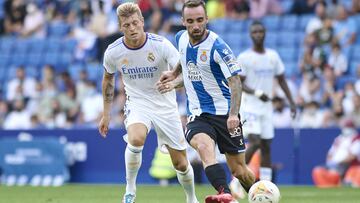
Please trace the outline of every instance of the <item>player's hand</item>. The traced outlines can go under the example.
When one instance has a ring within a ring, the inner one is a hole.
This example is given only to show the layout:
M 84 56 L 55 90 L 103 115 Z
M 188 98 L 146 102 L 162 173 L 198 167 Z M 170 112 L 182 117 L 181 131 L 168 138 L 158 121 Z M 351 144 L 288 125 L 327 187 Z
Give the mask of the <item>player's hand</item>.
M 99 131 L 99 133 L 100 133 L 102 137 L 106 138 L 108 131 L 109 128 L 108 128 L 110 120 L 110 116 L 105 116 L 103 115 L 101 119 L 98 127 Z
M 260 100 L 264 102 L 268 102 L 270 99 L 266 94 L 262 94 L 259 98 Z
M 296 117 L 297 111 L 296 106 L 293 102 L 291 105 L 290 103 L 291 117 L 293 119 L 297 118 Z
M 157 82 L 156 85 L 157 90 L 162 94 L 172 91 L 174 88 L 175 90 L 175 85 L 171 82 L 161 83 L 163 82 Z
M 230 134 L 234 134 L 236 128 L 239 127 L 240 123 L 240 120 L 238 115 L 229 115 L 228 119 L 227 120 L 227 127 L 229 131 Z
M 162 72 L 160 77 L 159 82 L 164 83 L 170 82 L 174 80 L 175 78 L 176 80 L 176 76 L 174 72 L 175 71 L 166 71 Z

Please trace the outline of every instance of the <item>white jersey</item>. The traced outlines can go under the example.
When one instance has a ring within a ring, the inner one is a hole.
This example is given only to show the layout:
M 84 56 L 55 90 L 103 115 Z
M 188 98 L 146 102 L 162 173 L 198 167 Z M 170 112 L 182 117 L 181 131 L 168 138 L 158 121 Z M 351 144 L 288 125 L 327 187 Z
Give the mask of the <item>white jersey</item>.
M 228 45 L 216 34 L 210 31 L 206 39 L 196 45 L 191 45 L 189 41 L 188 31 L 180 31 L 176 36 L 176 40 L 180 54 L 180 59 L 186 92 L 187 98 L 187 109 L 188 115 L 199 115 L 202 113 L 207 113 L 215 115 L 224 115 L 228 114 L 230 107 L 230 99 L 231 95 L 228 85 L 227 78 L 238 74 L 241 70 L 236 61 L 236 59 Z
M 274 77 L 278 75 L 284 74 L 285 69 L 283 63 L 278 54 L 275 50 L 271 49 L 265 49 L 265 53 L 258 53 L 252 50 L 253 49 L 248 49 L 242 53 L 238 56 L 238 60 L 243 70 L 240 74 L 246 77 L 245 84 L 249 87 L 255 90 L 262 90 L 267 96 L 271 97 L 274 83 Z M 244 111 L 256 113 L 260 113 L 264 111 L 263 109 L 266 108 L 270 111 L 272 111 L 272 102 L 263 102 L 258 98 L 255 95 L 244 93 L 242 99 L 241 111 Z
M 175 47 L 165 38 L 154 34 L 146 33 L 146 41 L 142 47 L 134 49 L 127 47 L 123 41 L 123 36 L 111 44 L 110 44 L 105 52 L 103 65 L 108 73 L 113 74 L 118 70 L 122 75 L 123 81 L 125 86 L 125 90 L 130 102 L 139 104 L 143 106 L 159 108 L 169 107 L 170 108 L 177 108 L 175 90 L 165 94 L 159 93 L 156 88 L 156 83 L 159 79 L 162 72 L 168 70 L 170 64 L 170 67 L 174 67 L 177 63 L 179 59 L 179 55 Z

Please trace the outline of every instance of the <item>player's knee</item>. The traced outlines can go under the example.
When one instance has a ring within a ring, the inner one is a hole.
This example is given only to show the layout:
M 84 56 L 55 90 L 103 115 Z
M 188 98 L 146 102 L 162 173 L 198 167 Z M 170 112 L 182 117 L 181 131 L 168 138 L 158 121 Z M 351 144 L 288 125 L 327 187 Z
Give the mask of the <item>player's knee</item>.
M 145 141 L 143 138 L 139 137 L 131 137 L 133 138 L 129 138 L 128 142 L 132 145 L 135 146 L 143 146 Z
M 173 164 L 174 168 L 178 171 L 182 171 L 182 172 L 186 171 L 188 162 L 186 161 L 181 160 L 177 160 L 173 162 Z

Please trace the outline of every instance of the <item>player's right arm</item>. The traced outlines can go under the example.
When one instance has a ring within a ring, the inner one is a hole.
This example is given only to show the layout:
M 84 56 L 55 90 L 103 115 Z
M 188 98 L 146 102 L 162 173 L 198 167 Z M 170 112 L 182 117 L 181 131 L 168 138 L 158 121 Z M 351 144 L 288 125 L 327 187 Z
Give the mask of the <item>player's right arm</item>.
M 102 81 L 102 85 L 103 107 L 103 115 L 100 121 L 99 126 L 99 133 L 105 138 L 108 132 L 108 128 L 110 121 L 110 113 L 112 104 L 114 97 L 115 81 L 115 77 L 116 67 L 112 62 L 111 58 L 108 51 L 106 51 L 104 55 L 104 72 Z

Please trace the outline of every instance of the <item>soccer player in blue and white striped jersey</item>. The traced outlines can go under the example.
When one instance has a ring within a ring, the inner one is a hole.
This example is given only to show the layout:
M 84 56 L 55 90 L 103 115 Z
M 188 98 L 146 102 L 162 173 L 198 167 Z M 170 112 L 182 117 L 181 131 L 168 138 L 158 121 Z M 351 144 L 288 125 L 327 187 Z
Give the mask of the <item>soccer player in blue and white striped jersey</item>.
M 186 31 L 181 31 L 176 35 L 176 39 L 180 56 L 180 62 L 173 71 L 164 72 L 158 84 L 158 90 L 164 93 L 178 86 L 181 81 L 178 76 L 182 73 L 183 83 L 186 91 L 187 99 L 187 107 L 189 119 L 187 126 L 186 138 L 190 144 L 198 153 L 202 161 L 207 178 L 219 194 L 206 197 L 205 203 L 221 202 L 228 203 L 234 201 L 226 181 L 226 176 L 224 170 L 221 165 L 217 162 L 215 154 L 215 145 L 217 144 L 221 153 L 225 154 L 228 165 L 232 173 L 242 184 L 248 190 L 254 182 L 254 175 L 247 167 L 245 163 L 245 148 L 240 120 L 239 112 L 241 97 L 241 82 L 239 74 L 241 70 L 230 48 L 218 35 L 211 31 L 206 29 L 208 20 L 205 8 L 205 3 L 200 0 L 189 0 L 184 3 L 182 14 L 183 25 L 186 27 Z

